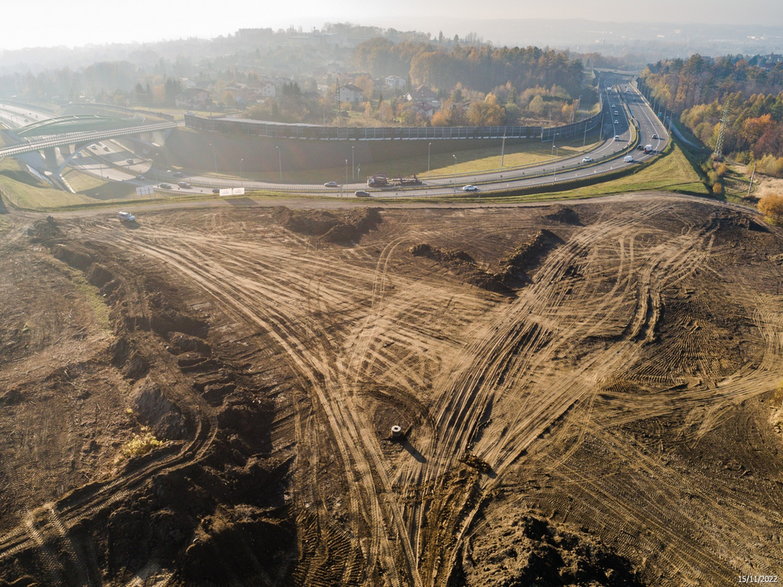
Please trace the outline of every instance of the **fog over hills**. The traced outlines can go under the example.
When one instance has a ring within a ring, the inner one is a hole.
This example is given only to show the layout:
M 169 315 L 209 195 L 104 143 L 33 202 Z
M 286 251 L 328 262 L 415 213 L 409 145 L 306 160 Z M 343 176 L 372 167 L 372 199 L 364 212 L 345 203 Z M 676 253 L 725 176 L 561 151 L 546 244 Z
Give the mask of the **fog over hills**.
M 430 17 L 423 16 L 415 19 L 400 17 L 381 17 L 373 20 L 356 18 L 353 23 L 364 25 L 362 33 L 345 39 L 331 32 L 329 41 L 339 46 L 350 47 L 379 33 L 374 27 L 391 28 L 401 31 L 420 31 L 435 40 L 441 35 L 450 39 L 458 36 L 461 42 L 487 42 L 499 46 L 541 46 L 625 58 L 629 66 L 636 67 L 665 58 L 690 56 L 695 53 L 707 55 L 783 53 L 783 27 L 759 25 L 683 24 L 660 22 L 617 22 L 579 19 L 479 19 Z M 184 34 L 156 42 L 97 44 L 54 48 L 41 47 L 0 51 L 0 73 L 39 71 L 48 68 L 85 66 L 96 61 L 125 60 L 142 65 L 152 63 L 161 58 L 172 59 L 182 57 L 193 60 L 214 58 L 234 53 L 241 42 L 236 30 L 209 38 Z M 323 29 L 327 23 L 322 19 L 304 18 L 286 29 L 304 36 Z M 270 26 L 261 20 L 248 19 L 247 28 L 283 29 Z

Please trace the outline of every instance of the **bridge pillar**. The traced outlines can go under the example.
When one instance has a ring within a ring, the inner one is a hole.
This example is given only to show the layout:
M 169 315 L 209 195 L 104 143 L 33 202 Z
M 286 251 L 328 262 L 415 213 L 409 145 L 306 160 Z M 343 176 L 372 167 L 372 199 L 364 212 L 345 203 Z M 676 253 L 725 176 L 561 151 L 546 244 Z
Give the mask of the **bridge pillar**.
M 46 166 L 49 171 L 57 171 L 58 167 L 58 161 L 56 149 L 55 147 L 51 147 L 43 150 L 44 159 L 46 163 Z

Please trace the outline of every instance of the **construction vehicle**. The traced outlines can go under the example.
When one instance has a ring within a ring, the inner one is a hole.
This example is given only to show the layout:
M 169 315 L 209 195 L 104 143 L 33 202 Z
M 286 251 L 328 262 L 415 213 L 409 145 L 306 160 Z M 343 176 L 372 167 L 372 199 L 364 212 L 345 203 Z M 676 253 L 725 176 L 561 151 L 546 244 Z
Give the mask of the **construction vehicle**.
M 421 185 L 422 183 L 415 174 L 411 177 L 402 178 L 404 177 L 390 178 L 384 174 L 377 174 L 367 178 L 367 186 L 373 188 L 396 187 L 401 187 L 417 185 Z

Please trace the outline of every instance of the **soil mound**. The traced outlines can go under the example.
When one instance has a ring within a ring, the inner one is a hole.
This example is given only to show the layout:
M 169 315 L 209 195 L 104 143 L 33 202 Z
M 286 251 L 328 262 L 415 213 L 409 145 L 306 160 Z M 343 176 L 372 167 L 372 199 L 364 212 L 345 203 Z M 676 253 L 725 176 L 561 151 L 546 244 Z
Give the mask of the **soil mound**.
M 552 212 L 544 216 L 545 219 L 571 225 L 581 226 L 582 224 L 580 217 L 576 211 L 569 207 L 559 205 L 554 207 Z
M 741 229 L 762 232 L 769 232 L 768 228 L 748 215 L 738 211 L 728 210 L 721 210 L 712 214 L 709 219 L 709 228 L 721 231 L 732 231 L 737 229 Z
M 182 413 L 176 405 L 166 397 L 164 390 L 159 384 L 145 379 L 136 386 L 130 397 L 131 407 L 141 422 L 152 429 L 157 438 L 172 440 L 183 438 L 186 432 L 186 422 Z
M 627 559 L 613 552 L 594 537 L 575 529 L 568 528 L 531 514 L 519 514 L 509 527 L 503 526 L 502 536 L 499 528 L 490 528 L 485 532 L 476 535 L 467 548 L 462 561 L 463 578 L 466 585 L 495 585 L 504 586 L 527 585 L 598 585 L 631 587 L 643 585 Z
M 378 208 L 366 208 L 358 210 L 352 210 L 339 214 L 322 210 L 305 210 L 297 211 L 284 207 L 280 207 L 274 210 L 274 217 L 279 224 L 292 231 L 316 237 L 320 240 L 337 244 L 347 245 L 359 241 L 363 235 L 377 227 L 382 220 Z
M 57 223 L 53 217 L 49 216 L 44 220 L 38 220 L 28 229 L 27 233 L 32 242 L 39 243 L 53 244 L 64 236 Z M 2 200 L 0 200 L 0 213 L 5 213 L 6 211 L 2 204 Z
M 549 251 L 563 242 L 556 234 L 544 229 L 537 232 L 526 242 L 516 248 L 500 262 L 500 269 L 495 274 L 481 269 L 468 253 L 458 250 L 441 249 L 426 243 L 422 243 L 412 246 L 408 251 L 415 256 L 429 258 L 470 283 L 487 290 L 511 296 L 514 289 L 522 286 L 529 281 L 528 273 L 536 268 Z
M 499 281 L 508 287 L 518 287 L 529 280 L 528 273 L 536 268 L 550 250 L 562 243 L 561 239 L 553 233 L 544 229 L 535 233 L 531 239 L 516 248 L 501 263 L 501 270 L 494 275 Z
M 409 251 L 412 255 L 431 259 L 451 272 L 461 277 L 469 283 L 478 287 L 506 295 L 510 295 L 513 292 L 493 275 L 477 267 L 475 260 L 465 251 L 442 249 L 424 243 L 412 246 Z

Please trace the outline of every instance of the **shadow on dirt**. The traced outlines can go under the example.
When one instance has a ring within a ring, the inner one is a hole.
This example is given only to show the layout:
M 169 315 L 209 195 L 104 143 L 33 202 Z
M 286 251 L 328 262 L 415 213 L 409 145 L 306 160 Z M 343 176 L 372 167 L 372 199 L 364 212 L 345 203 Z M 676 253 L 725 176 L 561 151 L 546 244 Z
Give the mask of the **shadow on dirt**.
M 415 459 L 419 462 L 424 464 L 428 460 L 406 439 L 400 440 L 400 445 Z

